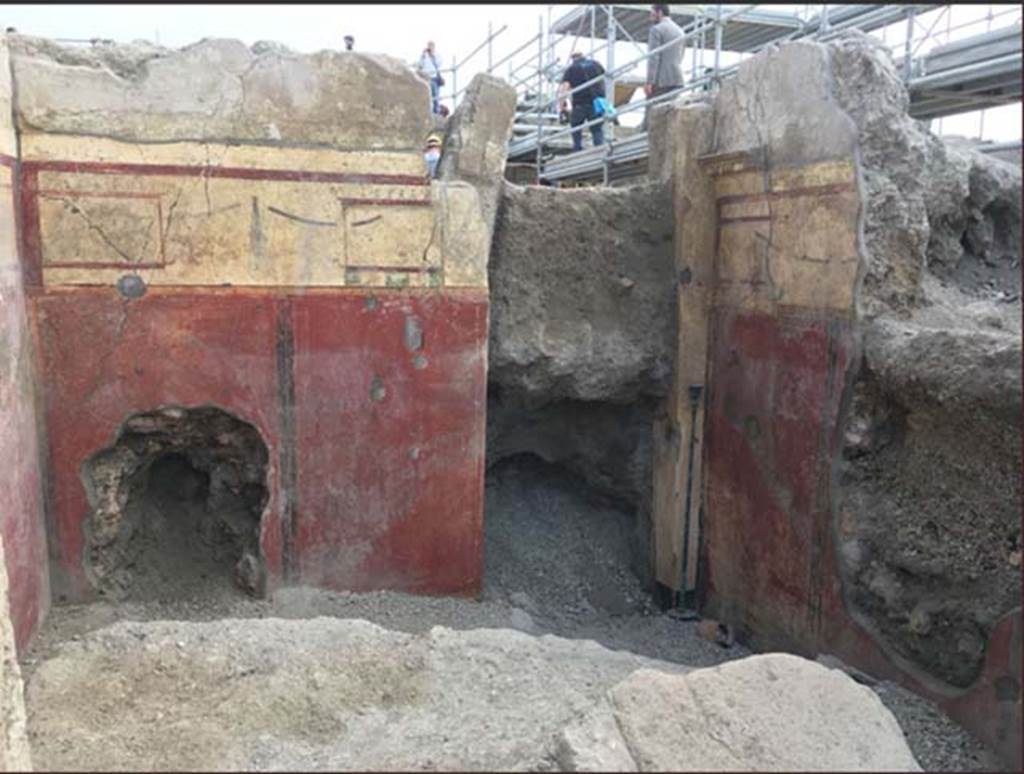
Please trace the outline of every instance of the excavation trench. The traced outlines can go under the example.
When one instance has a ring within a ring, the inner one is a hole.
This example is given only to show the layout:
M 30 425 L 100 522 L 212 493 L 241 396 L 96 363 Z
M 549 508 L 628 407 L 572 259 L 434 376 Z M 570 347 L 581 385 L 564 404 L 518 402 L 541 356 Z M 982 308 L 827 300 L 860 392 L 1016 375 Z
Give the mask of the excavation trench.
M 224 593 L 234 587 L 257 597 L 265 594 L 265 570 L 260 548 L 260 522 L 269 495 L 266 482 L 268 450 L 255 427 L 214 407 L 187 408 L 170 407 L 131 415 L 124 424 L 114 444 L 97 452 L 83 465 L 82 476 L 91 508 L 86 527 L 85 572 L 98 594 L 112 599 L 165 600 Z

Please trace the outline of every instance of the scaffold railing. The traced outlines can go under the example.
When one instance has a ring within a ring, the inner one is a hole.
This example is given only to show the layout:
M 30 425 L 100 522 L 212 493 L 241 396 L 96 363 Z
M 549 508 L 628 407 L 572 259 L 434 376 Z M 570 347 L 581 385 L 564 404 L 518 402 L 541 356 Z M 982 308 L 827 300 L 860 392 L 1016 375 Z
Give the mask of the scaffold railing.
M 572 7 L 553 21 L 551 7 L 537 18 L 537 33 L 496 58 L 495 41 L 508 28 L 489 29 L 484 41 L 462 60 L 453 62 L 443 99 L 455 109 L 473 73 L 485 71 L 506 79 L 516 90 L 517 106 L 508 156 L 511 161 L 533 163 L 540 181 L 583 179 L 606 183 L 621 176 L 615 168 L 628 166 L 639 175 L 648 150 L 645 120 L 637 126 L 630 123 L 656 106 L 675 99 L 706 100 L 736 71 L 739 63 L 771 45 L 801 39 L 828 41 L 854 28 L 870 34 L 888 47 L 911 96 L 911 116 L 925 120 L 1021 101 L 1021 6 L 989 6 L 986 16 L 953 25 L 952 4 L 916 4 L 806 5 L 791 11 L 757 5 L 672 5 L 669 10 L 683 31 L 683 38 L 648 51 L 649 6 L 595 4 Z M 653 54 L 681 45 L 686 82 L 667 94 L 633 99 L 644 81 L 642 69 Z M 560 124 L 560 101 L 602 79 L 616 109 L 614 118 L 601 116 L 572 127 Z M 579 49 L 603 64 L 606 73 L 561 95 L 558 87 L 568 61 L 559 55 Z M 570 136 L 599 124 L 604 127 L 605 144 L 574 152 Z M 614 61 L 621 43 L 637 53 L 622 65 Z M 978 33 L 962 37 L 972 27 Z

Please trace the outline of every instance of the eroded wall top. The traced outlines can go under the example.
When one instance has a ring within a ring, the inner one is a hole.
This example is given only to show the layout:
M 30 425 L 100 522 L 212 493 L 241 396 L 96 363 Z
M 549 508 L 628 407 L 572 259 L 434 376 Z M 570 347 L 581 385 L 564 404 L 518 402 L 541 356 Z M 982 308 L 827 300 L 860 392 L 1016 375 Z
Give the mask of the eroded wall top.
M 0 78 L 0 154 L 14 156 L 16 152 L 16 142 L 13 124 L 13 95 L 12 80 L 9 75 L 10 69 L 10 51 L 6 39 L 0 36 L 0 73 L 4 74 Z
M 380 54 L 323 51 L 307 56 L 273 47 L 248 48 L 238 40 L 208 39 L 176 51 L 145 46 L 98 45 L 86 50 L 62 47 L 44 39 L 11 35 L 14 79 L 18 84 L 15 111 L 20 131 L 93 135 L 131 141 L 211 140 L 314 145 L 345 149 L 419 149 L 430 126 L 429 87 L 398 59 Z

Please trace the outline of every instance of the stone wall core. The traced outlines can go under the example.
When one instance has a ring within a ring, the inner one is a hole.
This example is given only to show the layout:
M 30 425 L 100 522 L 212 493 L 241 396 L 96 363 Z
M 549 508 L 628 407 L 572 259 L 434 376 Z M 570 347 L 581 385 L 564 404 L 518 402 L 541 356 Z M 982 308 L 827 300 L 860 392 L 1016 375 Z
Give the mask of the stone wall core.
M 266 592 L 266 569 L 260 546 L 261 519 L 268 500 L 267 479 L 269 453 L 254 427 L 218 409 L 169 407 L 128 418 L 114 444 L 88 458 L 82 470 L 91 510 L 86 532 L 85 572 L 99 593 L 109 598 L 195 598 L 233 584 L 254 597 Z

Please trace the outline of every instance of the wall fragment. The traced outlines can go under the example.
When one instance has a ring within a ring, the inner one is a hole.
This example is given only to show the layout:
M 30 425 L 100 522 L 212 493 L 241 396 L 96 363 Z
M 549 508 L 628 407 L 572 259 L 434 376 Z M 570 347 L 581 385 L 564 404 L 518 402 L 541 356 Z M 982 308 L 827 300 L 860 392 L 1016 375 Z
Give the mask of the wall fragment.
M 427 85 L 403 63 L 385 56 L 332 51 L 303 56 L 278 47 L 209 39 L 178 51 L 132 46 L 94 46 L 84 52 L 21 36 L 15 44 L 16 114 L 21 136 L 21 218 L 24 269 L 33 290 L 32 310 L 43 368 L 58 592 L 76 600 L 96 593 L 81 565 L 88 511 L 79 468 L 95 452 L 111 445 L 127 416 L 168 406 L 221 408 L 256 428 L 269 450 L 266 512 L 260 522 L 260 545 L 271 584 L 307 582 L 346 588 L 471 593 L 479 586 L 488 295 L 486 268 L 492 217 L 469 181 L 428 181 L 420 149 L 431 123 Z M 464 140 L 466 158 L 491 155 L 506 140 L 497 129 L 485 138 L 471 132 Z M 413 316 L 420 326 L 419 348 L 409 352 L 404 322 Z
M 0 38 L 0 461 L 0 531 L 7 545 L 6 567 L 10 585 L 10 609 L 18 648 L 23 648 L 42 621 L 49 603 L 46 537 L 44 530 L 33 363 L 17 237 L 16 209 L 17 141 L 12 122 L 12 87 L 7 36 Z

